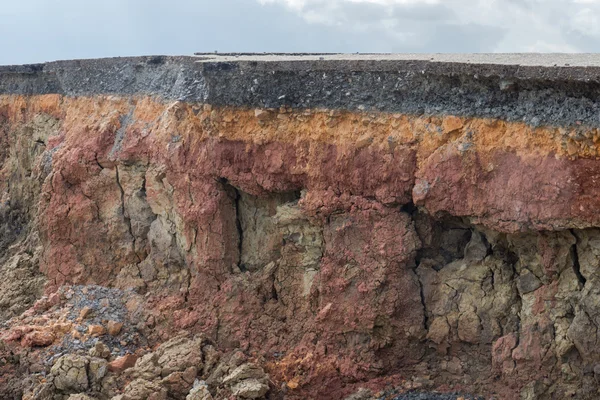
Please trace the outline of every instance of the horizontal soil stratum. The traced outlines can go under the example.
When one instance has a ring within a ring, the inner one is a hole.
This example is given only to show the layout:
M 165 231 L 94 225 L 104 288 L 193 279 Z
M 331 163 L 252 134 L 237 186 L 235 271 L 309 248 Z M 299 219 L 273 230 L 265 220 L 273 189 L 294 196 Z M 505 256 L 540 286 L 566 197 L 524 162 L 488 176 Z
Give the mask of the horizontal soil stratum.
M 199 54 L 190 58 L 161 56 L 67 61 L 0 68 L 0 399 L 54 400 L 397 399 L 598 399 L 600 393 L 600 55 L 391 55 Z

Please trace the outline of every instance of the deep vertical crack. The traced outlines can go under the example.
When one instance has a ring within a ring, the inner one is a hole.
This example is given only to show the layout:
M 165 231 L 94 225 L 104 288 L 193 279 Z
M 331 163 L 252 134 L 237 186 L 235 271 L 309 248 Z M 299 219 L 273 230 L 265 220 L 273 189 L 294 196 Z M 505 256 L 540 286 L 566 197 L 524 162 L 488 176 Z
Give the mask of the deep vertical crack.
M 239 256 L 238 263 L 238 267 L 243 273 L 247 270 L 245 266 L 242 261 L 242 257 L 243 245 L 244 234 L 241 221 L 241 213 L 240 208 L 241 194 L 238 189 L 233 187 L 235 194 L 234 203 L 235 201 L 236 222 L 236 226 L 238 233 L 238 252 Z
M 420 300 L 422 305 L 423 313 L 423 327 L 426 332 L 428 331 L 429 319 L 425 297 L 423 283 L 417 271 L 420 265 L 423 256 L 422 247 L 418 249 L 415 255 L 415 265 L 413 271 L 417 280 L 419 287 L 419 292 Z M 400 212 L 408 213 L 413 224 L 416 224 L 415 219 L 418 213 L 418 209 L 414 203 L 411 202 L 404 205 L 400 208 Z M 418 236 L 418 232 L 416 231 L 416 232 Z
M 226 178 L 220 178 L 216 180 L 219 184 L 221 184 L 227 193 L 233 198 L 235 210 L 235 217 L 236 227 L 238 235 L 238 258 L 237 265 L 240 271 L 245 272 L 247 269 L 242 261 L 242 252 L 243 246 L 244 234 L 241 221 L 241 192 L 236 188 L 230 184 Z
M 577 245 L 579 240 L 574 230 L 571 229 L 570 231 L 572 235 L 573 235 L 575 239 L 575 243 L 571 246 L 571 255 L 573 263 L 573 269 L 576 276 L 578 280 L 582 287 L 585 286 L 587 280 L 582 274 L 579 260 L 578 253 Z
M 423 309 L 423 328 L 428 332 L 429 320 L 426 303 L 424 292 L 424 287 L 419 275 L 416 270 L 418 267 L 418 262 L 417 265 L 414 271 L 419 285 L 419 290 L 420 298 Z
M 137 253 L 136 246 L 136 238 L 133 232 L 131 221 L 131 218 L 127 216 L 125 206 L 125 192 L 121 184 L 120 179 L 119 170 L 118 166 L 115 166 L 117 184 L 119 188 L 121 196 L 121 210 L 124 220 L 127 225 L 129 234 L 131 235 L 133 244 L 133 250 L 136 257 L 138 261 L 138 263 L 142 261 Z

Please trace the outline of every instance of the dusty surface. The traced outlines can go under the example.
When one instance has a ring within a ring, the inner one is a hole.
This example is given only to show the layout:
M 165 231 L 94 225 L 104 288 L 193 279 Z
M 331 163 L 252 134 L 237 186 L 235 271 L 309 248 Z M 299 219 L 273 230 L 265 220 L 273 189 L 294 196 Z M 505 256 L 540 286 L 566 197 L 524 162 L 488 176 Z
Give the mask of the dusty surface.
M 226 84 L 228 73 L 263 73 L 259 66 L 202 62 L 196 81 L 187 80 L 191 59 L 147 58 L 60 63 L 43 67 L 3 67 L 0 102 L 0 233 L 0 398 L 41 400 L 244 399 L 452 399 L 481 397 L 500 399 L 597 399 L 600 369 L 599 333 L 600 195 L 600 152 L 594 83 L 539 81 L 508 86 L 510 95 L 494 97 L 496 111 L 480 112 L 482 103 L 452 115 L 456 104 L 468 106 L 471 83 L 447 80 L 457 100 L 435 113 L 434 91 L 419 100 L 429 112 L 357 109 L 352 104 L 312 97 L 329 107 L 256 106 L 253 102 L 293 88 L 274 74 L 265 91 L 234 99 L 246 85 Z M 101 74 L 84 83 L 74 81 L 95 66 Z M 325 84 L 337 84 L 348 77 L 341 72 Z M 567 92 L 571 96 L 561 104 L 554 101 Z M 130 71 L 136 79 L 123 87 Z M 383 71 L 383 80 L 399 76 Z M 524 121 L 514 119 L 521 112 L 529 116 Z M 432 75 L 420 78 L 434 86 Z
M 375 61 L 379 63 L 389 61 L 405 61 L 409 62 L 426 61 L 434 63 L 439 63 L 467 65 L 477 65 L 486 64 L 498 66 L 549 67 L 600 67 L 600 58 L 598 54 L 590 53 L 586 54 L 542 53 L 491 53 L 453 54 L 435 53 L 431 54 L 423 53 L 385 53 L 361 54 L 311 53 L 195 53 L 204 62 L 229 62 L 252 61 L 260 62 L 311 61 L 361 62 L 370 61 Z

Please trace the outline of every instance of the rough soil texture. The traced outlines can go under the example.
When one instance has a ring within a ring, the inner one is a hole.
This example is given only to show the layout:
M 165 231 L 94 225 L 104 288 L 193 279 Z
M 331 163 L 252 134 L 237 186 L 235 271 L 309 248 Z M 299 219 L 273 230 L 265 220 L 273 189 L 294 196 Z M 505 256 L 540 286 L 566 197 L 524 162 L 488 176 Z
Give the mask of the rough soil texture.
M 593 73 L 539 67 L 539 76 L 506 67 L 397 62 L 338 65 L 312 61 L 306 71 L 302 63 L 199 62 L 192 58 L 149 58 L 70 62 L 0 69 L 0 268 L 0 398 L 40 400 L 379 399 L 597 399 L 600 395 L 600 188 L 600 138 L 596 82 L 585 82 Z M 471 75 L 480 68 L 485 79 Z

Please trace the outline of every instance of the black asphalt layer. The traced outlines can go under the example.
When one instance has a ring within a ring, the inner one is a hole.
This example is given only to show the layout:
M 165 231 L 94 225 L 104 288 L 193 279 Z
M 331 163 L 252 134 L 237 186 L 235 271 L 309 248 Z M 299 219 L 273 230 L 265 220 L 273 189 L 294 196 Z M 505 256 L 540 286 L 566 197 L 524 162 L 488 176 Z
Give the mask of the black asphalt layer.
M 400 54 L 395 55 L 275 54 L 200 54 L 196 56 L 159 56 L 63 61 L 32 65 L 0 67 L 0 94 L 47 94 L 54 93 L 71 96 L 116 95 L 123 96 L 150 95 L 169 101 L 182 101 L 208 103 L 219 106 L 257 107 L 276 108 L 285 105 L 297 108 L 320 108 L 356 111 L 375 111 L 421 115 L 451 115 L 501 118 L 510 121 L 522 121 L 530 125 L 587 126 L 600 127 L 600 55 L 532 55 L 510 54 L 488 55 L 422 55 Z

